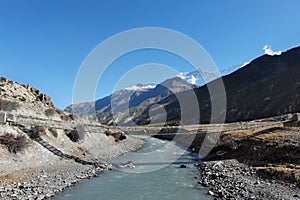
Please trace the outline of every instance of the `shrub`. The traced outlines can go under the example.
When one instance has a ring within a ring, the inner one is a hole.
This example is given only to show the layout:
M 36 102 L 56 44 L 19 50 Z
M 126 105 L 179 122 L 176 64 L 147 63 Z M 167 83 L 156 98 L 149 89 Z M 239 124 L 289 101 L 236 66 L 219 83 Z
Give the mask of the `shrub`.
M 68 115 L 71 120 L 74 120 L 79 119 L 79 116 L 75 114 L 70 114 Z
M 60 118 L 64 121 L 70 121 L 71 120 L 68 115 L 61 115 Z
M 41 134 L 45 134 L 45 129 L 43 127 L 39 126 L 35 126 L 31 128 L 31 132 L 32 131 L 30 135 L 31 140 L 32 139 L 35 139 L 39 138 Z
M 57 108 L 55 108 L 55 110 L 58 114 L 63 115 L 65 113 L 63 111 Z
M 58 134 L 56 129 L 54 128 L 50 128 L 48 129 L 51 134 L 56 138 L 57 138 Z
M 78 116 L 73 114 L 65 115 L 66 114 L 60 116 L 62 120 L 67 121 L 75 121 L 73 120 L 78 119 Z
M 123 140 L 126 139 L 126 135 L 125 135 L 122 133 L 112 133 L 111 135 L 115 138 L 115 142 L 118 142 Z
M 6 100 L 0 98 L 0 109 L 1 111 L 5 111 L 9 112 L 17 109 L 21 106 L 20 105 L 18 102 Z
M 76 129 L 74 130 L 69 131 L 71 130 L 65 130 L 65 133 L 68 138 L 73 142 L 77 142 L 81 139 L 80 138 L 78 131 Z
M 0 144 L 1 144 L 5 145 L 10 153 L 16 153 L 22 151 L 28 145 L 28 141 L 26 137 L 23 135 L 19 136 L 15 136 L 12 134 L 7 133 L 4 135 L 0 136 Z
M 104 132 L 106 135 L 106 136 L 110 136 L 112 134 L 111 131 L 107 130 Z
M 126 135 L 124 133 L 120 132 L 112 132 L 109 130 L 107 130 L 103 133 L 107 135 L 105 136 L 111 136 L 115 138 L 115 142 L 118 142 L 123 140 L 126 139 Z
M 56 114 L 57 114 L 56 110 L 52 108 L 48 108 L 50 109 L 45 110 L 45 114 L 47 117 L 51 117 L 55 115 Z

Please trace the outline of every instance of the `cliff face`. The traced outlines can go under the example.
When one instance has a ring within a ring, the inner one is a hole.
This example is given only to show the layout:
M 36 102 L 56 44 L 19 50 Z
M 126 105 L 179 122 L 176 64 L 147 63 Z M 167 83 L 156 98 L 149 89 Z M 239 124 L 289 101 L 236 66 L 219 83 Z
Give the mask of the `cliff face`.
M 55 107 L 50 97 L 44 94 L 37 89 L 29 85 L 25 84 L 22 85 L 16 82 L 7 79 L 0 76 L 0 112 L 5 113 L 11 118 L 15 119 L 26 119 L 28 121 L 35 119 L 50 120 L 62 121 L 71 120 L 71 118 L 76 118 L 76 116 L 72 116 L 67 113 L 65 113 L 59 109 Z
M 16 101 L 18 101 L 26 103 L 41 103 L 45 105 L 46 106 L 52 107 L 54 106 L 52 101 L 50 97 L 42 93 L 38 90 L 26 84 L 21 85 L 13 81 L 7 79 L 3 77 L 0 77 L 0 97 L 11 100 Z

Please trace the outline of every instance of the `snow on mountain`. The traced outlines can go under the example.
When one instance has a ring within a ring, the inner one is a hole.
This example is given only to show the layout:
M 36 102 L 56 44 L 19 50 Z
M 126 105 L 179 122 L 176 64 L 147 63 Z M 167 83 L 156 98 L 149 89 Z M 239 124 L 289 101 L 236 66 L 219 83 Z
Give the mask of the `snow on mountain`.
M 181 79 L 185 80 L 190 83 L 193 84 L 197 84 L 197 80 L 199 79 L 198 76 L 198 71 L 193 71 L 195 72 L 182 72 L 177 75 L 177 77 L 181 78 Z
M 177 75 L 177 77 L 181 78 L 181 79 L 185 80 L 190 83 L 196 85 L 204 85 L 206 81 L 207 82 L 208 82 L 217 78 L 216 74 L 208 72 L 204 72 L 202 71 L 200 72 L 196 70 L 192 72 L 182 72 Z
M 201 70 L 194 70 L 196 71 L 188 72 L 181 72 L 175 77 L 178 77 L 184 80 L 191 84 L 201 86 L 219 77 L 218 76 L 217 74 L 213 72 L 208 72 Z M 139 84 L 125 88 L 125 90 L 138 91 L 147 91 L 151 89 L 153 89 L 158 85 L 154 83 L 150 83 L 148 84 Z M 250 63 L 248 62 L 243 63 L 245 64 L 231 66 L 223 69 L 219 72 L 221 76 L 225 76 L 232 73 Z
M 200 86 L 204 85 L 209 82 L 219 77 L 218 74 L 217 74 L 213 72 L 208 72 L 201 70 L 194 70 L 196 71 L 188 72 L 181 72 L 176 76 L 192 84 Z M 240 65 L 236 65 L 225 68 L 220 71 L 220 75 L 223 76 L 225 76 L 232 73 L 237 70 L 249 64 L 249 62 L 245 62 L 244 64 Z
M 140 91 L 146 91 L 150 89 L 152 89 L 156 87 L 156 84 L 152 83 L 148 83 L 150 84 L 139 84 L 125 88 L 125 90 L 129 90 Z

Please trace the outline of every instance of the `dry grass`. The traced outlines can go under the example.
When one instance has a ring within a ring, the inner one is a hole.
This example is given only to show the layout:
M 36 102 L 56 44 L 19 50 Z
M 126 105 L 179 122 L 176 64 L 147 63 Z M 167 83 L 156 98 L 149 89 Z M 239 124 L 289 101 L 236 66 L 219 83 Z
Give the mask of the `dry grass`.
M 300 127 L 284 127 L 285 130 L 292 131 L 300 131 Z
M 233 139 L 244 139 L 253 135 L 258 134 L 258 135 L 254 137 L 257 139 L 268 139 L 274 137 L 282 137 L 286 136 L 285 130 L 287 131 L 288 129 L 282 127 L 277 125 L 271 125 L 273 126 L 269 126 L 262 128 L 245 130 L 241 130 L 227 131 L 223 133 L 224 136 L 228 136 L 232 138 Z M 275 129 L 279 129 L 280 131 L 280 132 L 277 130 Z M 261 135 L 260 133 L 261 131 Z
M 255 137 L 255 138 L 264 140 L 272 138 L 281 137 L 283 137 L 287 135 L 285 132 L 272 132 L 270 133 L 262 134 Z
M 287 180 L 296 183 L 300 184 L 300 165 L 269 165 L 265 166 L 255 167 L 256 170 L 265 172 L 270 175 L 273 176 L 277 177 L 283 180 Z
M 82 159 L 86 157 L 86 154 L 85 153 L 81 153 L 79 152 L 72 155 L 78 158 Z
M 28 171 L 20 170 L 22 171 L 17 171 L 11 174 L 4 175 L 0 175 L 0 181 L 4 183 L 9 184 L 16 182 L 27 182 L 31 180 L 36 174 L 38 172 L 31 170 L 26 170 Z
M 84 158 L 88 155 L 90 154 L 88 150 L 83 147 L 79 146 L 80 147 L 76 147 L 78 148 L 79 152 L 74 154 L 74 156 L 75 156 L 79 158 Z
M 248 137 L 254 134 L 254 130 L 237 130 L 233 131 L 228 131 L 223 133 L 224 136 L 230 136 L 234 139 L 240 139 Z

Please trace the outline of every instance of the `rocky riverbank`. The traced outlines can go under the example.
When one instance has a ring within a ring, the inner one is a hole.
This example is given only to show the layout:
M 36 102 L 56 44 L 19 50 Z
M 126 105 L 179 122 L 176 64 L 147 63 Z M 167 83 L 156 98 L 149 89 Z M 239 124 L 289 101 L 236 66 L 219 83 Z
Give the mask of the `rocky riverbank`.
M 87 158 L 94 162 L 108 160 L 107 163 L 99 165 L 98 167 L 91 165 L 83 165 L 67 159 L 61 159 L 48 165 L 47 164 L 38 168 L 20 170 L 14 173 L 1 177 L 0 186 L 0 199 L 37 200 L 46 199 L 51 197 L 74 185 L 82 180 L 92 178 L 110 170 L 113 166 L 108 161 L 113 157 L 119 156 L 129 151 L 134 151 L 142 147 L 144 143 L 142 140 L 129 137 L 129 138 L 113 146 L 104 149 L 98 153 L 97 158 Z
M 64 112 L 58 108 L 56 108 L 49 97 L 38 90 L 28 85 L 21 85 L 15 82 L 0 77 L 0 156 L 0 199 L 44 199 L 54 195 L 71 186 L 83 179 L 91 178 L 110 169 L 109 159 L 123 154 L 127 152 L 136 150 L 142 147 L 143 141 L 126 135 L 116 127 L 110 127 L 102 125 L 97 122 L 82 118 L 73 114 Z
M 68 161 L 65 163 L 61 163 L 60 166 L 50 167 L 45 168 L 41 170 L 37 170 L 34 172 L 35 176 L 27 182 L 14 182 L 10 184 L 1 184 L 0 189 L 0 198 L 3 199 L 23 199 L 21 200 L 45 199 L 50 197 L 74 185 L 78 182 L 83 179 L 88 179 L 93 177 L 100 173 L 104 172 L 109 169 L 96 168 L 93 166 L 83 166 L 79 164 Z M 26 171 L 23 172 L 26 173 Z
M 199 183 L 199 187 L 207 187 L 208 194 L 221 199 L 284 199 L 288 200 L 295 199 L 300 199 L 300 161 L 299 157 L 300 149 L 300 128 L 296 126 L 292 127 L 288 126 L 273 126 L 257 129 L 250 129 L 227 131 L 222 133 L 217 143 L 209 154 L 204 158 L 205 162 L 200 165 L 199 169 L 202 173 L 202 178 Z M 200 139 L 197 144 L 201 144 Z
M 218 161 L 208 161 L 203 163 L 199 165 L 199 169 L 202 175 L 199 183 L 199 187 L 202 188 L 203 187 L 208 188 L 208 194 L 213 196 L 219 199 L 262 199 L 299 200 L 300 198 L 300 189 L 294 184 L 289 183 L 277 180 L 273 177 L 267 177 L 262 174 L 260 174 L 254 169 L 245 164 L 241 163 L 236 160 L 220 160 Z

